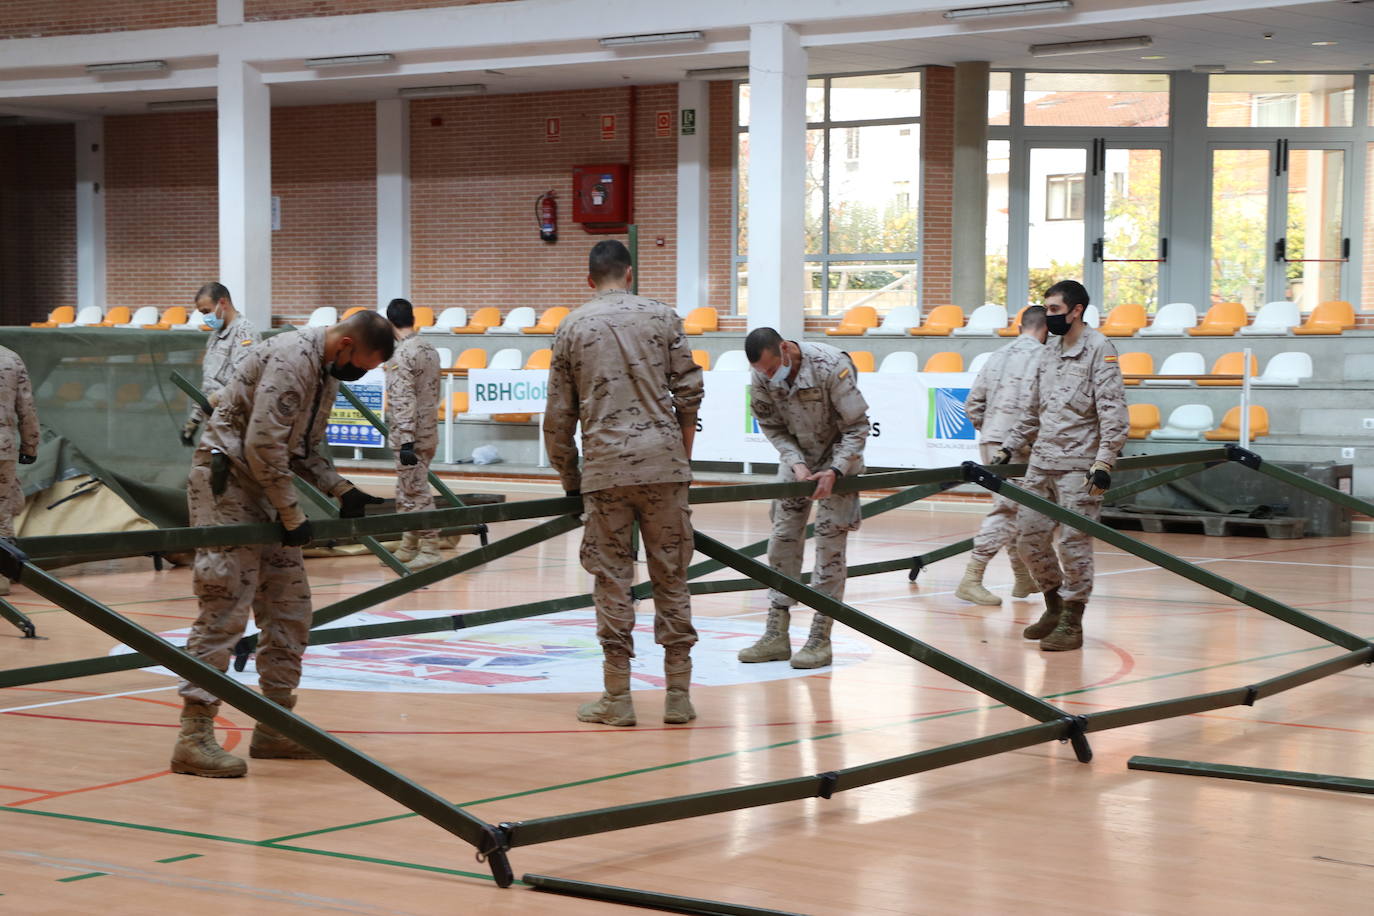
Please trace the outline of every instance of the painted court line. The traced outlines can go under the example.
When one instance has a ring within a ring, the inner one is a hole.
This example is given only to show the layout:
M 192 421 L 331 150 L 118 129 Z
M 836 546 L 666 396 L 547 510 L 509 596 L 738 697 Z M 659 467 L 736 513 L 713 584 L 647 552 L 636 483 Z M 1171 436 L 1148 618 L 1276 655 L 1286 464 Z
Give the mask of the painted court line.
M 177 689 L 177 684 L 111 694 L 102 694 L 34 704 L 24 706 L 0 709 L 0 714 L 10 713 L 34 709 L 114 698 L 138 695 Z

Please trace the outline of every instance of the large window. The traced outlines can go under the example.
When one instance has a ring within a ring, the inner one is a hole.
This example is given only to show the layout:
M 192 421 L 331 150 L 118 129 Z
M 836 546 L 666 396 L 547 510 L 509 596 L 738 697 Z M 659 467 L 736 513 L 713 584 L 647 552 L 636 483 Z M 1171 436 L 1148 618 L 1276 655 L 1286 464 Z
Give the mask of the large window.
M 1160 127 L 1168 125 L 1169 103 L 1169 76 L 1161 73 L 1089 73 L 1031 72 L 1025 74 L 1024 100 L 1024 124 L 1030 126 Z
M 882 314 L 897 306 L 916 304 L 920 171 L 920 75 L 917 71 L 810 79 L 808 86 L 804 220 L 805 248 L 804 310 L 808 316 L 838 315 L 857 305 L 873 306 Z M 747 225 L 748 221 L 749 85 L 739 84 L 737 159 L 736 311 L 748 314 Z
M 1353 124 L 1354 74 L 1311 74 L 1267 73 L 1263 74 L 1218 74 L 1208 77 L 1207 127 L 1348 127 Z

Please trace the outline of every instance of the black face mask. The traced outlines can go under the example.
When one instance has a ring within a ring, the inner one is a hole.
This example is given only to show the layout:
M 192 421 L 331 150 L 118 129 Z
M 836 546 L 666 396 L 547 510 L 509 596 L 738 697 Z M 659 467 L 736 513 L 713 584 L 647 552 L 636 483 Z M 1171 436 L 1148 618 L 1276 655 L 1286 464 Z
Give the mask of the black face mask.
M 1058 336 L 1063 336 L 1068 333 L 1070 326 L 1069 316 L 1066 314 L 1054 315 L 1056 314 L 1049 314 L 1045 316 L 1049 333 Z
M 352 363 L 350 353 L 350 362 L 335 361 L 330 364 L 328 370 L 330 375 L 336 379 L 346 382 L 356 381 L 366 374 L 367 370 Z

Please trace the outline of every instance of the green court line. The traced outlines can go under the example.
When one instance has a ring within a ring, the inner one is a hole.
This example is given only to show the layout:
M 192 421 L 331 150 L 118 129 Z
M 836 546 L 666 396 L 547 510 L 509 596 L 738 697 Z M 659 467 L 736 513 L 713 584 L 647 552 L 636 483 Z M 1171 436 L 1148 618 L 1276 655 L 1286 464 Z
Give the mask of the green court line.
M 184 855 L 158 860 L 155 861 L 160 864 L 167 864 L 202 857 L 202 854 L 186 854 Z
M 98 871 L 57 879 L 57 883 L 67 883 L 97 877 L 110 875 L 108 873 Z

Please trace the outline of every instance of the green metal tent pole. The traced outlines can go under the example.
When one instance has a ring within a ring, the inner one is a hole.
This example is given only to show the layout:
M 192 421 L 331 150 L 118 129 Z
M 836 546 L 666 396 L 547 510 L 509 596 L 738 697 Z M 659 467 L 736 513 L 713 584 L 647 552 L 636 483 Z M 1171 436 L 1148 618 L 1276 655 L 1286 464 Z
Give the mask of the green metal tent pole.
M 333 501 L 311 484 L 296 474 L 294 482 L 297 490 L 330 518 L 339 518 L 339 512 Z M 378 542 L 371 537 L 361 538 L 360 542 L 384 564 L 403 577 L 409 574 L 409 570 Z M 206 412 L 211 413 L 213 408 L 208 399 L 201 390 L 174 369 L 170 374 L 171 381 Z
M 1033 718 L 1043 721 L 1054 721 L 1073 717 L 1049 703 L 945 653 L 833 598 L 779 573 L 766 566 L 739 554 L 726 545 L 697 531 L 694 535 L 697 550 L 726 564 L 766 586 L 773 588 L 830 617 L 932 668 Z
M 700 914 L 704 916 L 801 916 L 791 912 L 642 890 L 541 875 L 524 874 L 521 881 L 538 891 L 679 913 Z
M 502 824 L 510 847 L 526 846 L 606 832 L 815 797 L 830 799 L 833 793 L 1064 738 L 1074 726 L 1068 718 L 1040 723 L 955 744 L 830 772 L 757 784 Z
M 1104 504 L 1118 503 L 1123 500 L 1144 491 L 1164 485 L 1199 473 L 1224 462 L 1188 463 L 1171 469 L 1109 490 L 1103 496 Z
M 34 566 L 25 562 L 17 573 L 22 584 L 110 636 L 131 647 L 251 717 L 321 755 L 327 761 L 486 854 L 498 884 L 506 887 L 513 881 L 500 831 L 340 740 L 306 720 L 170 644 L 139 625 Z M 8 553 L 6 559 L 10 564 L 20 558 Z
M 1226 779 L 1364 794 L 1374 794 L 1374 780 L 1321 774 L 1230 765 L 1143 756 L 1134 756 L 1127 762 L 1128 769 L 1186 775 L 1205 776 Z
M 1351 651 L 1367 648 L 1369 642 L 1353 633 L 1334 626 L 1227 579 L 1189 563 L 1153 546 L 1129 537 L 1099 522 L 1073 512 L 1005 480 L 976 463 L 968 462 L 964 466 L 970 480 L 1043 514 L 1062 524 L 1082 531 L 1213 591 L 1226 596 Z
M 0 600 L 0 617 L 11 623 L 23 633 L 24 638 L 36 638 L 36 629 L 30 618 L 1 597 Z
M 1337 489 L 1325 485 L 1299 474 L 1266 461 L 1258 454 L 1232 445 L 1228 450 L 1230 459 L 1270 477 L 1338 504 L 1367 515 L 1374 515 L 1374 504 Z

